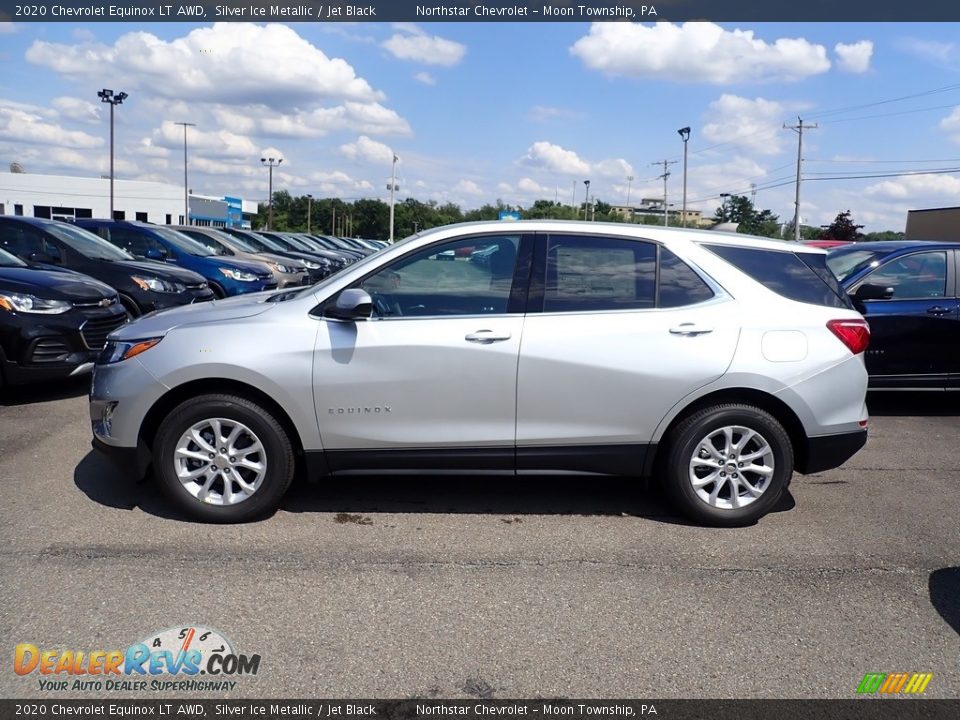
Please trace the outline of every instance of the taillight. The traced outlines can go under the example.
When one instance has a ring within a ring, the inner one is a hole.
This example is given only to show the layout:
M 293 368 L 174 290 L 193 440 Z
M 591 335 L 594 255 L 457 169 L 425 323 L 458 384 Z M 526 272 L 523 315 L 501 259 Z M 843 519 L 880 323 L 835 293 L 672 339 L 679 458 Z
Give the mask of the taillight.
M 827 322 L 828 329 L 855 355 L 864 351 L 869 344 L 870 332 L 868 323 L 862 319 L 835 319 Z

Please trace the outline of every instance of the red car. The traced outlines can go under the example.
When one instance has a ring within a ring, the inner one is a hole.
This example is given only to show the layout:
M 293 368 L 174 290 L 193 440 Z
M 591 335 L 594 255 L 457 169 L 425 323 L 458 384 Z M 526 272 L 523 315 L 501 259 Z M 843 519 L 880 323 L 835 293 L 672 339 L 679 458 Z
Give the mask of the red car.
M 849 241 L 831 240 L 806 240 L 801 243 L 809 246 L 819 248 L 828 249 L 846 245 L 851 243 Z

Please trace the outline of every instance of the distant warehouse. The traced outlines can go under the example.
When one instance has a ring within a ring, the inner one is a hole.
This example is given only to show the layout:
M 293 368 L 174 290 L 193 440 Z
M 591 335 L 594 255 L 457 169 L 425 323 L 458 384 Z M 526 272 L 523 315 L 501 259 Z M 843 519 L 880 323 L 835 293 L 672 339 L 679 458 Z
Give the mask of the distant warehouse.
M 109 218 L 109 179 L 101 177 L 82 177 L 35 174 L 15 171 L 0 174 L 0 215 L 7 215 L 66 220 L 77 218 Z M 158 182 L 114 179 L 114 219 L 142 221 L 157 224 L 184 224 L 184 186 Z M 250 218 L 257 213 L 257 203 L 236 197 L 216 197 L 191 194 L 189 201 L 190 224 L 218 227 L 250 227 Z
M 913 240 L 929 240 L 945 242 L 960 242 L 960 207 L 912 210 L 908 211 L 905 235 L 906 239 Z

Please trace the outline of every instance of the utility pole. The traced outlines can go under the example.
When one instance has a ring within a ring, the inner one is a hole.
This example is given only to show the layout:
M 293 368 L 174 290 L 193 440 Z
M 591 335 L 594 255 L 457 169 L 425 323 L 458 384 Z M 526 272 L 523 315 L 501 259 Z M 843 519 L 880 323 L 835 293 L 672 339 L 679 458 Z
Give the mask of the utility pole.
M 629 209 L 630 203 L 630 198 L 631 186 L 635 176 L 627 176 L 628 183 L 626 197 L 626 204 Z
M 669 165 L 678 163 L 677 162 L 665 159 L 664 160 L 651 163 L 651 165 L 663 165 L 663 173 L 660 177 L 664 183 L 664 194 L 663 198 L 664 206 L 664 227 L 668 226 L 667 182 L 667 180 L 671 173 L 667 169 Z
M 396 164 L 398 161 L 398 157 L 394 152 L 392 160 L 392 170 L 391 179 L 389 187 L 390 192 L 389 233 L 389 241 L 392 245 L 394 241 L 394 229 L 395 207 L 395 192 L 397 188 L 395 180 L 395 174 Z
M 792 130 L 798 133 L 797 171 L 796 176 L 795 204 L 794 227 L 794 241 L 800 241 L 800 196 L 801 182 L 802 160 L 802 153 L 803 131 L 806 129 L 817 129 L 819 124 L 805 125 L 802 120 L 798 115 L 798 123 L 794 126 L 790 126 L 784 125 L 783 128 Z
M 336 209 L 334 205 L 331 205 L 331 211 L 332 215 L 331 220 L 331 233 L 333 236 L 337 236 L 336 227 Z
M 184 130 L 184 224 L 188 226 L 192 224 L 189 215 L 189 207 L 188 196 L 189 192 L 188 185 L 188 173 L 187 150 L 187 128 L 196 125 L 195 123 L 179 122 L 174 123 L 174 124 L 183 126 Z
M 311 234 L 311 219 L 312 201 L 313 197 L 312 194 L 307 194 L 306 196 L 308 200 L 307 228 L 307 234 Z
M 573 188 L 571 202 L 571 208 L 575 208 L 575 198 L 576 194 L 577 182 L 575 179 L 573 182 Z

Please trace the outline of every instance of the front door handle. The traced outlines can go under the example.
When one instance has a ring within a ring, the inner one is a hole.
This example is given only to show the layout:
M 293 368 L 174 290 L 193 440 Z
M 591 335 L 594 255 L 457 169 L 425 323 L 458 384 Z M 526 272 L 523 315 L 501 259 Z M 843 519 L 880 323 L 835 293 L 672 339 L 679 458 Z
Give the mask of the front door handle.
M 482 344 L 489 344 L 508 340 L 512 337 L 510 333 L 497 333 L 491 330 L 479 330 L 465 336 L 465 341 Z
M 669 333 L 676 335 L 685 335 L 692 336 L 711 333 L 713 331 L 712 327 L 705 326 L 689 323 L 682 323 L 679 325 L 669 329 Z
M 940 306 L 934 306 L 929 308 L 928 308 L 926 312 L 933 315 L 940 316 L 948 314 L 952 311 L 947 308 Z

